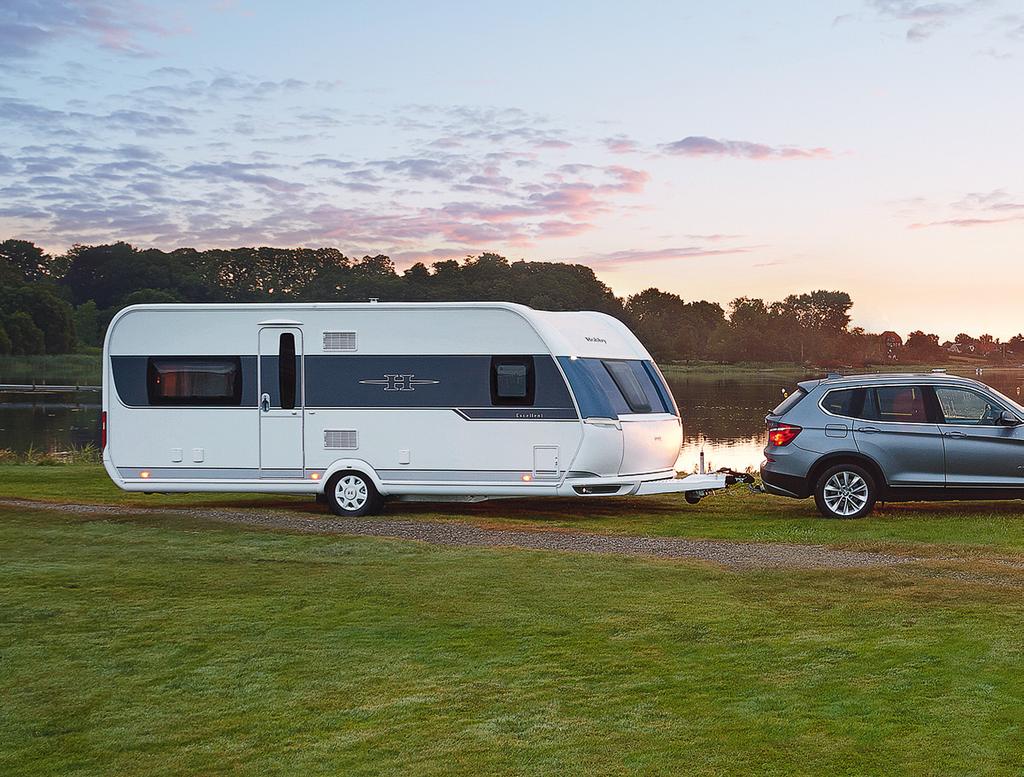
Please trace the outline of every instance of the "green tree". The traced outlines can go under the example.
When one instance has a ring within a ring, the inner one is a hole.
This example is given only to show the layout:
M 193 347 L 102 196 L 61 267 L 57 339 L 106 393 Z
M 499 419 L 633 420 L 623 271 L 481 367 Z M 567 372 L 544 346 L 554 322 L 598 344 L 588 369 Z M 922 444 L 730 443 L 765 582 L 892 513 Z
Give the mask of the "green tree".
M 100 320 L 99 311 L 94 301 L 90 300 L 74 308 L 74 324 L 76 339 L 81 344 L 94 347 L 101 345 L 104 333 L 100 326 Z
M 42 249 L 27 241 L 13 239 L 9 239 L 0 243 L 0 263 L 5 263 L 14 268 L 21 274 L 22 279 L 29 282 L 38 281 L 49 277 L 49 266 L 52 260 Z
M 904 351 L 907 358 L 917 361 L 926 362 L 938 359 L 942 354 L 939 338 L 936 334 L 927 334 L 920 330 L 916 330 L 908 335 L 904 345 Z
M 687 308 L 681 297 L 653 288 L 649 288 L 627 298 L 624 309 L 634 322 L 635 333 L 656 359 L 680 359 L 692 355 L 694 348 L 692 324 L 687 315 Z
M 34 355 L 46 353 L 44 333 L 35 324 L 29 314 L 23 311 L 18 311 L 4 316 L 2 323 L 10 341 L 10 352 L 15 355 Z

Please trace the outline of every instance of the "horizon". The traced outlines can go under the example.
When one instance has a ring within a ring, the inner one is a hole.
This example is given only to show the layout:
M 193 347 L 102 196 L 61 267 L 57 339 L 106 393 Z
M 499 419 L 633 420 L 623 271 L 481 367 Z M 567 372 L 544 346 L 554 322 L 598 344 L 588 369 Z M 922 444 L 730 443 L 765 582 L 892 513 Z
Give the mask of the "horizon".
M 348 256 L 387 254 L 399 267 L 492 252 L 509 258 L 586 264 L 622 298 L 650 287 L 723 305 L 741 295 L 773 301 L 816 289 L 846 290 L 854 299 L 853 324 L 874 332 L 924 330 L 950 341 L 960 331 L 1007 340 L 1023 329 L 1015 287 L 1003 281 L 1019 266 L 1024 242 L 1024 194 L 1018 136 L 1024 113 L 1017 89 L 1024 71 L 1024 17 L 1011 2 L 842 1 L 768 8 L 741 3 L 680 7 L 585 4 L 427 8 L 413 3 L 318 5 L 317 29 L 272 3 L 191 2 L 167 8 L 124 0 L 44 4 L 10 0 L 0 19 L 0 236 L 33 241 L 55 255 L 78 243 L 129 242 L 140 248 L 269 246 L 337 248 Z

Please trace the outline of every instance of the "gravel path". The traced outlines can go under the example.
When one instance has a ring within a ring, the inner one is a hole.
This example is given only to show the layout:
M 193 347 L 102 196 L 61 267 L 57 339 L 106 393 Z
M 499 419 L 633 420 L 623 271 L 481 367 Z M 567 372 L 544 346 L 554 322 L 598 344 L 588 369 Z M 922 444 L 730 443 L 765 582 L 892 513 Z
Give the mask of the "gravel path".
M 305 533 L 363 536 L 419 541 L 434 545 L 458 547 L 512 548 L 706 561 L 734 569 L 778 568 L 817 569 L 850 569 L 909 564 L 918 561 L 917 557 L 834 549 L 821 545 L 719 541 L 585 533 L 555 529 L 530 530 L 490 528 L 467 523 L 373 518 L 358 519 L 312 516 L 285 511 L 196 508 L 155 508 L 78 504 L 57 504 L 26 500 L 0 499 L 0 507 L 56 511 L 95 515 L 166 515 Z

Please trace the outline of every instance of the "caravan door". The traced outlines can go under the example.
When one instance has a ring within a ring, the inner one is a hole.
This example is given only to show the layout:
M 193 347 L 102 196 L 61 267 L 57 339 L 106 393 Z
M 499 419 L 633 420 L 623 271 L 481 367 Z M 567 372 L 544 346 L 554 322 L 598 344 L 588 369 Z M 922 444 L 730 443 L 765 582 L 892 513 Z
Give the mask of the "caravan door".
M 262 478 L 300 478 L 304 477 L 303 428 L 303 378 L 302 331 L 293 327 L 266 327 L 259 330 L 259 418 L 260 474 Z

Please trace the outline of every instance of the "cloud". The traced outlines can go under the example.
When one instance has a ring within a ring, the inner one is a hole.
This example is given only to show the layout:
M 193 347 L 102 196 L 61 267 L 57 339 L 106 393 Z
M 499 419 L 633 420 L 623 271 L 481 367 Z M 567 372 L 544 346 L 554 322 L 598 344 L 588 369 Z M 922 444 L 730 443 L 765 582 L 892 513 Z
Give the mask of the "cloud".
M 774 146 L 746 141 L 719 140 L 704 136 L 688 136 L 683 139 L 661 145 L 661 149 L 665 154 L 694 157 L 730 157 L 757 160 L 777 159 L 786 160 L 832 158 L 831 150 L 823 147 L 807 148 L 788 146 Z
M 1024 220 L 1024 216 L 1009 216 L 998 218 L 982 218 L 978 217 L 970 218 L 959 218 L 928 222 L 921 222 L 908 225 L 912 229 L 917 229 L 940 226 L 950 226 L 964 228 L 987 226 L 1004 223 Z
M 565 260 L 574 263 L 581 263 L 603 269 L 613 269 L 631 264 L 653 262 L 678 261 L 748 253 L 756 247 L 752 246 L 741 246 L 729 248 L 718 248 L 696 245 L 650 249 L 629 249 L 606 253 L 599 253 L 580 256 Z
M 178 175 L 185 178 L 196 178 L 205 180 L 218 179 L 258 186 L 277 192 L 295 192 L 304 188 L 304 184 L 291 182 L 259 172 L 270 167 L 269 165 L 240 163 L 227 161 L 215 163 L 192 164 L 180 171 Z
M 604 138 L 602 142 L 609 152 L 617 154 L 622 154 L 635 153 L 638 149 L 638 145 L 636 141 L 626 135 L 620 134 L 613 136 Z
M 192 134 L 181 116 L 176 114 L 175 109 L 170 109 L 162 113 L 131 109 L 118 109 L 103 113 L 56 110 L 20 98 L 0 97 L 0 123 L 19 126 L 34 136 L 42 135 L 74 137 L 82 137 L 93 133 L 108 134 L 114 131 L 127 131 L 141 137 L 154 137 L 162 135 L 183 135 Z
M 1010 14 L 999 17 L 997 22 L 1005 27 L 1005 33 L 1008 38 L 1019 41 L 1024 41 L 1024 14 Z
M 944 226 L 964 228 L 982 227 L 1024 220 L 1024 199 L 1017 199 L 1004 189 L 1000 188 L 985 192 L 971 192 L 966 194 L 959 200 L 949 206 L 955 211 L 967 214 L 926 221 L 920 220 L 908 225 L 910 229 L 919 229 Z
M 982 9 L 988 4 L 985 0 L 928 1 L 912 0 L 867 0 L 867 7 L 883 20 L 897 21 L 906 24 L 905 38 L 910 42 L 922 42 L 947 27 L 954 20 Z
M 136 0 L 5 0 L 0 9 L 0 59 L 22 59 L 36 56 L 48 45 L 62 38 L 83 38 L 107 50 L 133 56 L 151 56 L 153 52 L 142 38 L 177 34 L 184 31 L 182 24 L 172 25 L 165 21 L 160 5 L 144 4 Z

